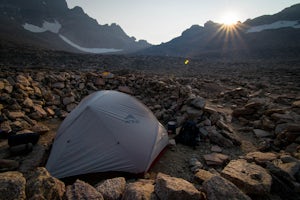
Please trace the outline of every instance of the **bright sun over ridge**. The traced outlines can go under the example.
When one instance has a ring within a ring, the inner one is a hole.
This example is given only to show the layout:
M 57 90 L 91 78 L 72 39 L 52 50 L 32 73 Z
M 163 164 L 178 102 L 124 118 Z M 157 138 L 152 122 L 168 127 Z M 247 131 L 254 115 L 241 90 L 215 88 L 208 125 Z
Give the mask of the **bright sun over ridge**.
M 236 24 L 239 20 L 239 19 L 236 13 L 232 12 L 227 12 L 226 14 L 225 12 L 221 19 L 221 23 L 223 23 L 225 25 L 231 26 Z

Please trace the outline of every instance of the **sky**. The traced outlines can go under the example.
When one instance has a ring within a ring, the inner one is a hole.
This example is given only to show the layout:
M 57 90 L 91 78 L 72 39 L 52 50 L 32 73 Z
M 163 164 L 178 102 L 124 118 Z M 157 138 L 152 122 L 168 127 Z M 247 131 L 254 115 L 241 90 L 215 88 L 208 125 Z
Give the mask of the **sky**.
M 267 14 L 274 14 L 294 4 L 300 3 L 300 0 L 66 0 L 69 8 L 79 6 L 91 17 L 96 19 L 100 25 L 116 23 L 121 26 L 127 35 L 133 36 L 138 40 L 142 39 L 147 41 L 152 44 L 159 44 L 163 42 L 167 42 L 176 37 L 180 36 L 183 31 L 196 24 L 203 26 L 205 22 L 211 20 L 218 23 L 223 23 L 227 20 L 239 21 L 243 22 L 248 19 L 252 19 L 259 16 Z

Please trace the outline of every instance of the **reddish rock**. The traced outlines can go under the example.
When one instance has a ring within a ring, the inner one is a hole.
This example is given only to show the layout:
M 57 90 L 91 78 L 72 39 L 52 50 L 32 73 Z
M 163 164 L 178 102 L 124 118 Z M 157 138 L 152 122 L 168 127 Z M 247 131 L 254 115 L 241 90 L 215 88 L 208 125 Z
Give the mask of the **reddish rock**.
M 189 182 L 183 179 L 179 178 L 172 177 L 162 173 L 158 173 L 156 180 L 155 189 L 155 193 L 158 195 L 159 199 L 188 199 L 192 200 L 194 199 L 196 200 L 203 199 L 202 194 Z
M 87 199 L 98 200 L 104 200 L 103 196 L 92 186 L 80 180 L 78 180 L 72 185 L 70 185 L 66 187 L 65 199 L 67 200 L 84 199 L 89 200 Z
M 221 173 L 222 176 L 227 179 L 233 183 L 244 192 L 247 194 L 252 195 L 264 195 L 269 193 L 271 189 L 272 182 L 272 178 L 271 176 L 267 171 L 267 170 L 255 164 L 249 163 L 245 160 L 241 159 L 237 160 L 233 160 L 225 167 Z
M 108 179 L 100 183 L 95 186 L 96 190 L 102 194 L 105 200 L 116 200 L 121 199 L 123 193 L 124 193 L 126 185 L 126 181 L 125 178 L 121 177 L 116 177 L 118 178 Z
M 24 112 L 18 111 L 13 111 L 15 112 L 11 111 L 13 112 L 8 112 L 8 117 L 13 120 L 18 119 L 16 118 L 21 118 L 25 116 Z
M 221 165 L 225 164 L 225 162 L 229 160 L 229 156 L 225 155 L 226 154 L 214 153 L 210 153 L 212 154 L 207 154 L 203 156 L 207 165 Z
M 126 187 L 124 194 L 123 192 L 123 196 L 122 200 L 134 200 L 132 199 L 141 200 L 158 200 L 158 198 L 155 193 L 154 190 L 154 182 L 150 180 L 147 180 L 141 179 L 137 181 L 132 183 L 128 183 Z

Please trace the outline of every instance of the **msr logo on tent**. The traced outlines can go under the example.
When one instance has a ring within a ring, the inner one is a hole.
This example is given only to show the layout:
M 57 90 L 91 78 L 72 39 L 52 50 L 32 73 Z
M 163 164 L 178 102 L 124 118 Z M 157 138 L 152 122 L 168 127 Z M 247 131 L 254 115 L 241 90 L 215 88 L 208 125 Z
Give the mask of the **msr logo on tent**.
M 130 114 L 128 115 L 124 118 L 124 119 L 126 123 L 130 123 L 131 124 L 135 123 L 139 123 L 139 120 L 134 117 L 134 116 Z

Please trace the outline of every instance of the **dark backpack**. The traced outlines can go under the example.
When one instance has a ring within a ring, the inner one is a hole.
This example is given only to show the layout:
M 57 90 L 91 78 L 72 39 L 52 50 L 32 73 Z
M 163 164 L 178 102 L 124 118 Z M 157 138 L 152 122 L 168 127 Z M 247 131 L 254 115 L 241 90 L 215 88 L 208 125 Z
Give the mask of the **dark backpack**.
M 197 141 L 196 139 L 198 136 L 199 132 L 195 122 L 193 121 L 186 121 L 182 126 L 178 135 L 175 136 L 175 139 L 176 143 L 180 143 L 184 145 L 195 147 L 197 145 Z

